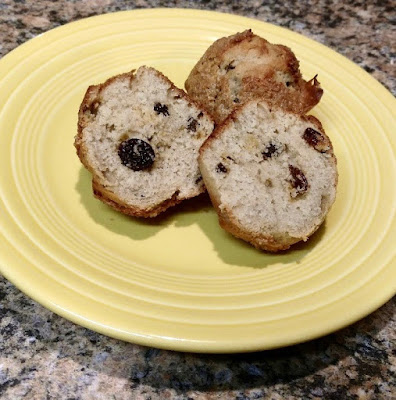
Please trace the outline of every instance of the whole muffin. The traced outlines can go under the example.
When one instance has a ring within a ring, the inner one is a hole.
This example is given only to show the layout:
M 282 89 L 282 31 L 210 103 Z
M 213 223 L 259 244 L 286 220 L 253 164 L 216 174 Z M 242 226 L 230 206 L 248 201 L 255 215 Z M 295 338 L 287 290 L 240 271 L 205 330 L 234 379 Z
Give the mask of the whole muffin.
M 281 45 L 275 45 L 256 35 L 250 29 L 243 32 L 220 39 L 213 43 L 194 67 L 185 83 L 185 88 L 190 97 L 207 110 L 219 125 L 230 113 L 235 107 L 253 99 L 263 99 L 271 106 L 275 106 L 284 110 L 299 114 L 305 114 L 318 103 L 323 93 L 319 83 L 315 77 L 308 82 L 303 79 L 299 69 L 299 62 L 293 53 L 288 47 Z

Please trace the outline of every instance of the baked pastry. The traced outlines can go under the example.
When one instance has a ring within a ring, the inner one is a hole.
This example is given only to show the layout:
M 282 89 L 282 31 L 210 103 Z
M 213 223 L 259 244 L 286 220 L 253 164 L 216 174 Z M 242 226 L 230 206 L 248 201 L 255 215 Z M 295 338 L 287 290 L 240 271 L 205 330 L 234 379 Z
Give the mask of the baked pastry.
M 200 149 L 199 164 L 205 185 L 218 214 L 220 224 L 225 230 L 263 250 L 273 251 L 284 250 L 300 240 L 306 240 L 320 226 L 333 203 L 335 199 L 338 176 L 335 157 L 331 143 L 318 120 L 311 116 L 302 116 L 271 107 L 265 102 L 253 100 L 238 108 L 213 132 Z
M 219 39 L 210 46 L 192 70 L 184 85 L 190 97 L 207 110 L 213 117 L 217 124 L 221 123 L 231 112 L 235 107 L 253 99 L 265 99 L 270 105 L 299 114 L 304 114 L 318 103 L 323 93 L 319 83 L 315 77 L 308 82 L 303 79 L 299 70 L 299 62 L 293 53 L 288 47 L 281 45 L 275 45 L 256 35 L 251 30 L 247 30 L 242 33 Z
M 78 133 L 75 139 L 75 146 L 80 160 L 93 176 L 92 183 L 95 196 L 112 207 L 126 214 L 141 217 L 152 217 L 183 200 L 196 196 L 205 191 L 197 160 L 199 148 L 212 131 L 214 124 L 210 116 L 195 105 L 188 97 L 185 92 L 175 87 L 164 75 L 152 68 L 143 66 L 137 70 L 110 78 L 105 83 L 88 88 L 79 110 L 78 123 Z

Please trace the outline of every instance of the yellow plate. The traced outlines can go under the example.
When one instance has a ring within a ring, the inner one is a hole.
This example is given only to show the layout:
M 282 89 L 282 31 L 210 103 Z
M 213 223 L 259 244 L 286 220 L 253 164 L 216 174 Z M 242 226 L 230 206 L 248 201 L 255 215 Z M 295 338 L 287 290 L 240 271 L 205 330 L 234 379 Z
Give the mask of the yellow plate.
M 395 224 L 396 184 L 395 149 L 396 103 L 392 95 L 366 73 L 346 59 L 320 44 L 287 30 L 258 21 L 230 15 L 192 10 L 158 9 L 116 13 L 82 20 L 53 30 L 19 47 L 0 61 L 0 256 L 1 272 L 23 291 L 46 307 L 70 320 L 104 334 L 132 342 L 164 348 L 201 352 L 234 352 L 273 348 L 311 339 L 345 326 L 375 310 L 396 292 L 395 254 L 396 246 Z M 190 69 L 208 46 L 219 37 L 241 31 L 249 27 L 270 41 L 290 46 L 300 60 L 304 77 L 310 78 L 317 73 L 325 91 L 323 99 L 313 112 L 322 122 L 334 144 L 340 175 L 337 200 L 323 227 L 309 242 L 280 255 L 262 253 L 222 231 L 218 224 L 216 215 L 207 201 L 192 201 L 180 206 L 159 220 L 146 222 L 125 217 L 92 197 L 89 174 L 81 167 L 73 146 L 79 104 L 88 85 L 100 82 L 113 75 L 145 64 L 156 67 L 181 87 Z

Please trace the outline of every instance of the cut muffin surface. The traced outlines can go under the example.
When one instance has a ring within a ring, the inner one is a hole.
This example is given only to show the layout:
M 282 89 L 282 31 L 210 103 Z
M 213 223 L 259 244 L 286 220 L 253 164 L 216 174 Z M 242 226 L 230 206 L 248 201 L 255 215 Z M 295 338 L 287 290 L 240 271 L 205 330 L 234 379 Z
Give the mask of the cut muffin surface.
M 177 88 L 163 75 L 155 69 L 143 66 L 137 70 L 110 78 L 105 83 L 89 87 L 79 110 L 78 131 L 75 141 L 78 156 L 84 165 L 92 174 L 92 181 L 94 193 L 98 198 L 123 213 L 140 217 L 152 217 L 183 200 L 196 196 L 205 191 L 197 160 L 199 148 L 212 131 L 214 124 L 210 116 L 189 99 L 185 92 Z
M 307 239 L 323 222 L 335 199 L 338 176 L 335 157 L 331 143 L 318 120 L 310 116 L 302 116 L 272 107 L 263 101 L 251 101 L 235 110 L 222 125 L 218 126 L 200 149 L 199 164 L 209 194 L 218 214 L 221 226 L 234 235 L 249 242 L 259 249 L 274 251 L 287 249 L 296 242 Z

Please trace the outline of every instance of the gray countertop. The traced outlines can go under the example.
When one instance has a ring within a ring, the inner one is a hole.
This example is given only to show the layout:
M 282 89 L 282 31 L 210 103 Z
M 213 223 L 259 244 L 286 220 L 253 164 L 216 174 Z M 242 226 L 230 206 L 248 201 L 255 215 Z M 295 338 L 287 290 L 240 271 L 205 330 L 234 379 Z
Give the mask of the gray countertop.
M 396 399 L 396 302 L 395 298 L 374 313 L 354 325 L 321 339 L 283 349 L 241 355 L 200 355 L 158 350 L 115 340 L 78 326 L 52 313 L 27 297 L 0 275 L 0 398 L 7 399 L 199 399 Z M 159 7 L 184 7 L 214 10 L 252 17 L 283 26 L 312 38 L 332 48 L 361 66 L 396 95 L 396 7 L 394 1 L 351 1 L 335 2 L 324 0 L 299 1 L 219 1 L 116 1 L 112 0 L 64 1 L 7 1 L 0 0 L 0 57 L 27 40 L 54 27 L 88 16 L 125 9 Z

